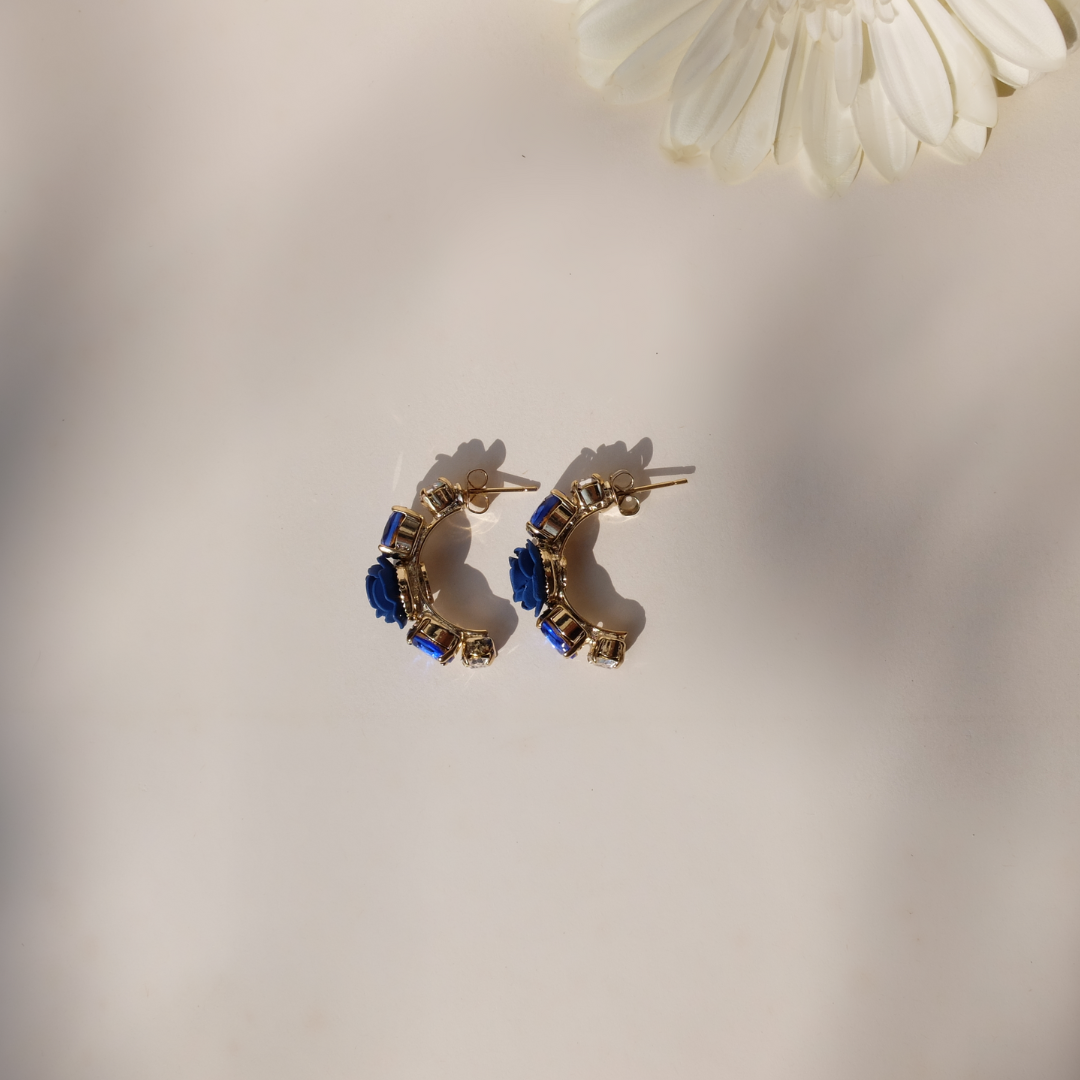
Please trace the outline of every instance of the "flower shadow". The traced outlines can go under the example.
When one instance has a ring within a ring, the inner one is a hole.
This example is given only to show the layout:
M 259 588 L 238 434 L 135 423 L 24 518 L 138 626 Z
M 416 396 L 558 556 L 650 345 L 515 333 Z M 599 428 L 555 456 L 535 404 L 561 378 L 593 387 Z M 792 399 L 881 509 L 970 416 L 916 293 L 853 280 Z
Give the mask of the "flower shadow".
M 568 565 L 568 597 L 584 616 L 611 628 L 627 631 L 627 649 L 631 648 L 643 630 L 646 622 L 645 611 L 641 604 L 620 594 L 615 588 L 608 573 L 596 560 L 594 549 L 600 530 L 600 515 L 593 515 L 577 528 L 564 549 Z M 653 453 L 652 439 L 643 438 L 630 448 L 623 442 L 599 445 L 596 449 L 584 448 L 566 468 L 554 487 L 567 494 L 573 482 L 597 473 L 606 479 L 621 470 L 629 470 L 637 483 L 648 483 L 660 477 L 691 474 L 696 470 L 693 466 L 649 468 Z M 651 493 L 643 491 L 638 498 L 643 504 Z
M 472 541 L 471 513 L 467 510 L 452 514 L 438 526 L 424 545 L 422 557 L 435 598 L 435 606 L 439 613 L 454 623 L 468 628 L 487 630 L 498 650 L 503 648 L 518 624 L 518 616 L 513 601 L 494 594 L 485 575 L 466 561 Z M 500 468 L 507 456 L 503 440 L 496 440 L 486 448 L 481 440 L 473 439 L 460 445 L 453 454 L 438 454 L 430 470 L 417 485 L 411 508 L 423 513 L 420 492 L 436 483 L 439 477 L 464 485 L 470 471 L 483 468 L 488 474 L 490 487 L 535 484 L 535 481 L 502 472 Z M 498 496 L 492 496 L 493 506 Z

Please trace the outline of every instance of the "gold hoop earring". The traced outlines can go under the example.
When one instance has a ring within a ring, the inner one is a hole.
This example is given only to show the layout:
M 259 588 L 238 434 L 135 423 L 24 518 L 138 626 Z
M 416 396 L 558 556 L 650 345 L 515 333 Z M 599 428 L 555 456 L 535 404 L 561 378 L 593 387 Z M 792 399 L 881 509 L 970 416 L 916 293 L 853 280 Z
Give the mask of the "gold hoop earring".
M 458 654 L 467 668 L 487 667 L 497 655 L 495 645 L 486 630 L 474 630 L 458 626 L 435 611 L 426 569 L 419 559 L 425 542 L 437 525 L 451 515 L 465 509 L 477 514 L 486 513 L 492 495 L 504 492 L 535 491 L 537 486 L 490 488 L 486 470 L 476 469 L 469 473 L 464 488 L 440 477 L 435 485 L 421 491 L 421 501 L 433 516 L 429 524 L 420 513 L 394 505 L 379 545 L 380 557 L 368 572 L 366 580 L 367 596 L 378 617 L 403 628 L 408 620 L 414 624 L 408 632 L 407 641 L 444 666 Z
M 543 500 L 526 525 L 530 539 L 525 547 L 517 548 L 510 560 L 510 573 L 515 601 L 538 615 L 536 625 L 561 655 L 572 658 L 588 645 L 588 662 L 607 668 L 618 668 L 625 658 L 627 632 L 608 629 L 592 624 L 575 610 L 566 597 L 566 561 L 562 550 L 576 528 L 593 515 L 617 505 L 621 514 L 632 517 L 641 507 L 634 493 L 688 483 L 686 478 L 654 484 L 637 485 L 633 475 L 626 470 L 619 470 L 606 481 L 598 474 L 573 483 L 569 497 L 556 490 Z

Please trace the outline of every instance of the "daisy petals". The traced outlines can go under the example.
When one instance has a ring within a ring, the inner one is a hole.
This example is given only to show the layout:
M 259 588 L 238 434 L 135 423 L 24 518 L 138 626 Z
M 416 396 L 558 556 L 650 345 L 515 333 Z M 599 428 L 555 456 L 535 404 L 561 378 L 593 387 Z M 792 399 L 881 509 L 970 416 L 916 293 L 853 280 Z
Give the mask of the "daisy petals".
M 672 95 L 678 97 L 691 93 L 700 87 L 703 83 L 729 55 L 733 46 L 736 23 L 746 0 L 721 0 L 684 57 L 675 75 L 672 86 Z
M 1020 67 L 1042 72 L 1054 70 L 1064 63 L 1066 52 L 1065 40 L 1060 27 L 1045 0 L 952 0 L 951 7 L 955 14 L 986 47 L 1006 60 Z
M 942 56 L 953 91 L 956 115 L 986 127 L 993 127 L 997 120 L 997 96 L 992 73 L 985 54 L 961 23 L 948 13 L 937 0 L 912 0 L 935 41 Z
M 840 34 L 836 39 L 834 64 L 836 91 L 841 105 L 850 106 L 853 102 L 860 83 L 863 65 L 863 24 L 857 13 L 852 9 L 843 18 Z
M 987 127 L 960 118 L 944 143 L 936 149 L 944 157 L 955 164 L 966 164 L 977 159 L 985 147 L 987 139 Z
M 908 171 L 916 155 L 918 141 L 896 112 L 884 91 L 876 73 L 859 86 L 853 109 L 853 114 L 857 131 L 867 157 L 876 170 L 889 182 L 895 182 Z
M 611 98 L 622 104 L 648 100 L 665 94 L 671 86 L 675 72 L 688 45 L 698 33 L 712 12 L 715 0 L 703 0 L 648 39 L 614 70 L 610 78 Z
M 803 143 L 809 163 L 813 171 L 830 190 L 848 172 L 853 161 L 859 155 L 860 145 L 850 109 L 841 106 L 836 95 L 833 74 L 833 46 L 827 36 L 811 47 L 804 76 L 802 129 Z
M 751 175 L 771 149 L 778 165 L 796 161 L 820 195 L 842 192 L 858 173 L 864 154 L 887 181 L 898 180 L 911 166 L 921 141 L 937 148 L 950 161 L 965 162 L 979 157 L 997 120 L 1000 83 L 1026 87 L 1061 64 L 1080 38 L 1080 0 L 565 0 L 575 3 L 573 20 L 578 38 L 579 68 L 587 81 L 621 104 L 671 94 L 660 145 L 677 161 L 710 162 L 717 179 L 736 184 Z
M 698 0 L 600 0 L 589 7 L 577 9 L 576 30 L 581 56 L 595 60 L 612 60 L 616 66 L 648 40 L 695 6 Z
M 782 48 L 774 41 L 760 77 L 738 119 L 713 148 L 711 157 L 716 174 L 723 181 L 730 184 L 738 183 L 749 177 L 768 154 L 775 139 L 783 89 L 792 50 Z
M 809 46 L 809 38 L 804 27 L 800 23 L 791 50 L 791 57 L 782 91 L 774 152 L 774 157 L 778 165 L 786 165 L 797 158 L 801 148 L 801 126 L 802 120 L 801 95 Z
M 868 28 L 875 61 L 885 92 L 902 120 L 919 139 L 936 146 L 946 139 L 953 124 L 954 110 L 952 92 L 942 59 L 927 29 L 907 0 L 891 0 L 895 15 L 891 24 L 876 19 Z
M 994 78 L 1007 85 L 1017 88 L 1023 88 L 1035 81 L 1041 73 L 1034 72 L 1028 69 L 1012 63 L 990 51 L 988 61 Z
M 759 28 L 745 45 L 733 52 L 695 92 L 675 100 L 672 106 L 669 131 L 674 149 L 696 146 L 706 151 L 727 132 L 744 106 L 762 70 L 771 41 L 771 34 Z

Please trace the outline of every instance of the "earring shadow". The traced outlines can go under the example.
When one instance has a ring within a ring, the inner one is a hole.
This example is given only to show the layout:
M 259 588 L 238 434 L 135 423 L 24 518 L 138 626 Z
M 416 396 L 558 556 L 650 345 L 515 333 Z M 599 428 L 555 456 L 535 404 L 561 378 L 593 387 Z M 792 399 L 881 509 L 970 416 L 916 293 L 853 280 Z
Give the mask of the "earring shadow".
M 564 550 L 568 565 L 567 584 L 568 599 L 587 617 L 611 628 L 627 631 L 627 649 L 631 648 L 647 624 L 645 611 L 641 604 L 620 594 L 615 588 L 607 571 L 597 563 L 594 550 L 600 529 L 600 515 L 594 515 L 581 524 L 568 541 Z M 648 483 L 659 477 L 693 474 L 695 466 L 648 468 L 653 452 L 652 439 L 643 438 L 630 448 L 623 442 L 599 445 L 596 449 L 584 448 L 564 471 L 555 486 L 566 495 L 574 481 L 586 478 L 595 472 L 607 479 L 621 470 L 630 472 L 637 483 Z M 652 492 L 641 492 L 638 498 L 643 505 Z
M 468 509 L 455 513 L 441 522 L 424 545 L 422 556 L 439 613 L 454 623 L 468 628 L 487 630 L 497 650 L 503 648 L 519 622 L 513 601 L 494 594 L 484 574 L 466 562 L 473 538 Z M 460 445 L 452 455 L 439 454 L 426 475 L 417 485 L 412 508 L 420 513 L 422 507 L 420 492 L 434 484 L 440 476 L 464 485 L 469 472 L 478 469 L 486 470 L 491 487 L 535 484 L 535 481 L 501 472 L 500 467 L 505 459 L 506 449 L 502 440 L 495 440 L 487 449 L 481 440 L 474 439 Z

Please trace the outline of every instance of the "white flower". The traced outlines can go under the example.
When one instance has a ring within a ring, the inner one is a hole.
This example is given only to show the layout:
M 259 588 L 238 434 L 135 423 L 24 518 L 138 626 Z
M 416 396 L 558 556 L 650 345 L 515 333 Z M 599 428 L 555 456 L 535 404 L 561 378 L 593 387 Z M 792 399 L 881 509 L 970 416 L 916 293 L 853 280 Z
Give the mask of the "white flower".
M 670 94 L 671 104 L 662 144 L 678 160 L 709 158 L 718 177 L 733 184 L 747 178 L 771 151 L 779 164 L 798 159 L 811 185 L 826 194 L 844 191 L 858 171 L 864 154 L 888 181 L 901 177 L 911 165 L 920 141 L 935 147 L 958 164 L 978 158 L 997 119 L 997 81 L 1018 88 L 1061 66 L 1077 35 L 1070 8 L 1080 16 L 1080 0 L 949 0 L 949 7 L 941 0 L 579 0 L 574 15 L 583 77 L 619 102 L 635 102 Z

